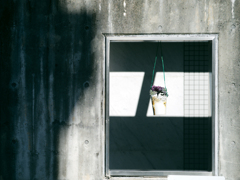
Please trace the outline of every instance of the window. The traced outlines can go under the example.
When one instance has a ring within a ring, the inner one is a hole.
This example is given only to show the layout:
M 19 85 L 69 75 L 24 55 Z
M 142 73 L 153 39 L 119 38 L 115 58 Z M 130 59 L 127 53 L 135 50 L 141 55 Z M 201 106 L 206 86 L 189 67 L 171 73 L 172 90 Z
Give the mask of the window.
M 106 176 L 164 176 L 172 174 L 177 175 L 185 174 L 198 175 L 217 175 L 217 137 L 218 135 L 217 128 L 217 35 L 127 35 L 129 36 L 106 36 L 106 129 Z M 160 56 L 163 52 L 165 70 L 166 84 L 169 94 L 167 102 L 167 113 L 164 115 L 154 116 L 152 112 L 151 103 L 149 92 L 158 41 L 161 41 L 162 51 L 158 50 L 158 58 L 154 80 L 155 85 L 164 85 L 161 60 Z

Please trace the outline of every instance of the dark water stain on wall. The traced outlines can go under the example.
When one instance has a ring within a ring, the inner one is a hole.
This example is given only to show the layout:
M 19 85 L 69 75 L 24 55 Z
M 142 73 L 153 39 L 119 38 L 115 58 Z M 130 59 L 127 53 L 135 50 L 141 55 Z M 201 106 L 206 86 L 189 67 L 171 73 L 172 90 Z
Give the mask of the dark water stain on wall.
M 58 179 L 59 158 L 64 158 L 62 152 L 58 149 L 59 145 L 60 130 L 73 125 L 68 122 L 70 116 L 77 101 L 81 101 L 84 95 L 83 91 L 92 86 L 94 66 L 91 42 L 94 36 L 95 22 L 95 15 L 82 10 L 78 13 L 68 13 L 62 9 L 58 1 L 54 0 L 50 1 L 36 1 L 28 0 L 24 1 L 7 1 L 1 3 L 1 42 L 1 105 L 1 129 L 0 178 L 7 179 Z
M 16 150 L 19 143 L 12 133 L 13 133 L 15 129 L 13 125 L 9 119 L 15 119 L 15 113 L 18 101 L 17 93 L 18 85 L 18 81 L 11 81 L 11 52 L 12 44 L 10 43 L 12 39 L 12 31 L 15 27 L 14 20 L 15 12 L 12 11 L 12 9 L 16 8 L 16 4 L 12 1 L 5 2 L 1 1 L 0 4 L 1 8 L 0 13 L 0 70 L 1 77 L 0 86 L 0 100 L 1 98 L 0 105 L 0 160 L 0 178 L 14 179 L 15 173 L 15 169 L 14 165 L 16 154 Z

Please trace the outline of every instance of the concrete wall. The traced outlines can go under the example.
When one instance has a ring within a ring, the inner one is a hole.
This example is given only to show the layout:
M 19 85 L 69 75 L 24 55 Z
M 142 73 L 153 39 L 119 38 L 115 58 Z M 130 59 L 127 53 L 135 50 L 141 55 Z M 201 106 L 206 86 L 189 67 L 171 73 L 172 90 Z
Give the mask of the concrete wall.
M 71 0 L 43 0 L 39 1 L 29 0 L 10 0 L 0 2 L 0 34 L 1 82 L 1 99 L 0 103 L 1 115 L 0 133 L 1 137 L 0 158 L 0 180 L 15 179 L 19 180 L 38 179 L 99 180 L 104 178 L 104 138 L 103 133 L 104 121 L 103 117 L 104 95 L 103 63 L 105 55 L 104 37 L 102 33 L 129 33 L 133 34 L 144 33 L 219 33 L 219 153 L 219 174 L 224 176 L 228 179 L 235 180 L 240 179 L 240 69 L 240 0 L 171 0 L 167 1 L 133 0 L 101 0 L 95 1 Z M 142 178 L 123 178 L 136 180 Z M 122 178 L 113 178 L 115 180 Z

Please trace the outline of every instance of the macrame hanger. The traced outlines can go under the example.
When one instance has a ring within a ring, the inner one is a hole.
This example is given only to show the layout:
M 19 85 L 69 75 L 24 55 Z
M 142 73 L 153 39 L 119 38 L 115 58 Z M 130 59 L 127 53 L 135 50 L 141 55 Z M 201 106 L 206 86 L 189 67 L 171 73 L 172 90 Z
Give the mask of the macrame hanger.
M 161 55 L 162 65 L 163 70 L 164 82 L 165 87 L 166 89 L 165 75 L 164 66 L 163 53 L 162 49 L 162 45 L 161 41 L 159 42 L 158 43 L 156 53 L 154 67 L 153 68 L 152 79 L 151 83 L 150 88 L 152 88 L 154 77 L 155 73 L 155 69 L 157 60 L 158 50 L 159 45 L 160 43 L 160 47 L 161 53 L 160 51 Z
M 161 54 L 162 64 L 163 72 L 164 80 L 165 90 L 166 88 L 166 84 L 165 77 L 164 64 L 163 56 L 162 45 L 160 41 L 160 46 L 161 52 L 160 51 Z
M 157 59 L 158 50 L 159 42 L 158 43 L 156 53 L 154 65 L 153 70 L 152 76 L 152 80 L 151 83 L 150 88 L 152 88 L 154 77 L 155 71 L 154 73 L 155 70 Z

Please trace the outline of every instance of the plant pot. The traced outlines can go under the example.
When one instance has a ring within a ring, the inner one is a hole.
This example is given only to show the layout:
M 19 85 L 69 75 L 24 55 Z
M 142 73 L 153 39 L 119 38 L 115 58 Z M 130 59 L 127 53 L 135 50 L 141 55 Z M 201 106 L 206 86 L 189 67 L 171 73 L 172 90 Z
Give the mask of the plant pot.
M 159 94 L 160 95 L 155 94 L 157 95 L 151 95 L 152 104 L 153 110 L 153 114 L 156 115 L 165 115 L 166 113 L 167 97 L 167 96 Z

